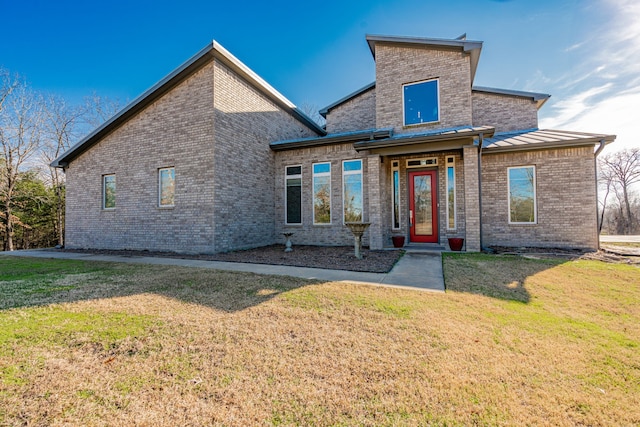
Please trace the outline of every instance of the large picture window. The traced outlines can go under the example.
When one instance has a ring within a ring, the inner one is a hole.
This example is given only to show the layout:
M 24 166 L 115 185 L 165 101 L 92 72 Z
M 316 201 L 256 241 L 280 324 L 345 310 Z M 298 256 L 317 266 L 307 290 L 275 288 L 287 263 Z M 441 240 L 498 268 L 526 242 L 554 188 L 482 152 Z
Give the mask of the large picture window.
M 318 163 L 313 165 L 313 220 L 314 224 L 331 224 L 331 163 Z
M 175 186 L 175 170 L 173 167 L 159 169 L 159 207 L 170 207 L 174 206 Z
M 298 225 L 302 223 L 302 179 L 301 166 L 287 166 L 285 174 L 285 223 Z
M 522 167 L 514 167 L 508 168 L 509 206 L 509 223 L 520 224 L 533 224 L 537 222 L 536 213 L 536 191 L 535 166 L 524 166 Z
M 343 161 L 343 196 L 344 218 L 344 222 L 361 222 L 363 218 L 363 191 L 362 168 L 362 160 L 352 160 L 348 161 Z
M 428 123 L 439 122 L 439 81 L 436 79 L 426 81 L 403 85 L 404 126 Z
M 116 206 L 116 177 L 114 173 L 109 175 L 103 175 L 103 209 L 114 209 Z

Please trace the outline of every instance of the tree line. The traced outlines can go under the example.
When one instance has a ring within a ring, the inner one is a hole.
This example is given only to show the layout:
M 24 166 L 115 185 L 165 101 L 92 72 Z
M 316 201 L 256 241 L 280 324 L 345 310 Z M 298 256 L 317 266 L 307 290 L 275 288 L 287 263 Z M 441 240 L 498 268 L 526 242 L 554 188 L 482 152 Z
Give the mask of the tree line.
M 65 180 L 63 171 L 49 166 L 51 162 L 92 129 L 98 126 L 120 109 L 118 102 L 92 94 L 78 104 L 71 104 L 62 97 L 33 90 L 22 76 L 0 67 L 0 240 L 3 250 L 9 250 L 64 245 Z
M 610 234 L 629 235 L 640 234 L 640 197 L 638 189 L 640 181 L 640 148 L 632 148 L 613 152 L 598 159 L 599 166 L 600 206 L 599 231 Z

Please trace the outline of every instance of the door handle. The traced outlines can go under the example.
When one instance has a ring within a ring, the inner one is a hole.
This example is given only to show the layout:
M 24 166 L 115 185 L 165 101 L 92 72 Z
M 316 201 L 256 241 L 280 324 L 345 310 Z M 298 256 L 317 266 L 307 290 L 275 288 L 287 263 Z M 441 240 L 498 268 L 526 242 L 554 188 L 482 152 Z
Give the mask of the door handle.
M 413 210 L 410 210 L 410 227 L 413 227 Z

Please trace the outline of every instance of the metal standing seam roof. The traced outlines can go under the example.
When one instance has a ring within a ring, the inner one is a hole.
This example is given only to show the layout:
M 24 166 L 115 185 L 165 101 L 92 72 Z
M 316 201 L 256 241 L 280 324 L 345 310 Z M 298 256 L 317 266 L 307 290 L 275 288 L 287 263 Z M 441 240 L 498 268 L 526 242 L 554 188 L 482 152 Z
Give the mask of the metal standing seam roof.
M 500 95 L 504 95 L 516 97 L 529 98 L 537 103 L 537 109 L 540 109 L 542 106 L 551 96 L 550 94 L 533 92 L 513 90 L 494 88 L 485 87 L 479 86 L 472 86 L 472 92 L 480 92 Z
M 616 138 L 616 135 L 611 135 L 569 131 L 555 130 L 549 130 L 529 129 L 521 131 L 496 134 L 491 138 L 484 138 L 483 149 L 492 152 L 509 151 L 532 150 L 541 148 L 565 147 L 569 146 L 590 145 L 602 142 L 606 144 L 613 142 Z
M 296 119 L 319 135 L 325 135 L 326 131 L 299 109 L 289 100 L 218 43 L 214 40 L 209 44 L 149 89 L 80 141 L 65 152 L 51 163 L 51 167 L 66 167 L 69 162 L 159 98 L 203 67 L 215 58 L 219 59 L 251 84 L 272 101 L 287 111 Z
M 386 43 L 421 45 L 452 49 L 460 49 L 464 52 L 469 54 L 471 59 L 471 83 L 474 80 L 482 48 L 483 42 L 479 41 L 466 40 L 465 38 L 449 39 L 410 37 L 395 36 L 373 35 L 367 34 L 366 39 L 372 54 L 375 59 L 375 44 L 379 42 Z

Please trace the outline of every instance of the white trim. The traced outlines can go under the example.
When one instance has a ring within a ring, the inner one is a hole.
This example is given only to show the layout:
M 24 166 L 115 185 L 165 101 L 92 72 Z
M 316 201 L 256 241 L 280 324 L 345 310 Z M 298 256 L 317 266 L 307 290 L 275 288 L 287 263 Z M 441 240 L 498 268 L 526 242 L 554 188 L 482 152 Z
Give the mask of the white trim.
M 406 167 L 407 169 L 416 168 L 420 168 L 437 166 L 438 165 L 438 161 L 437 157 L 426 157 L 424 158 L 407 159 L 406 162 Z M 414 162 L 419 162 L 419 164 L 410 165 L 410 163 L 416 163 Z
M 101 205 L 103 210 L 115 210 L 117 205 L 116 201 L 114 196 L 114 206 L 112 207 L 106 207 L 106 178 L 109 177 L 113 177 L 114 179 L 114 185 L 116 185 L 116 194 L 117 196 L 116 174 L 106 174 L 102 175 L 102 201 Z
M 175 167 L 171 166 L 172 167 L 168 167 L 158 168 L 158 195 L 157 206 L 160 208 L 170 208 L 175 207 Z M 162 171 L 167 171 L 169 170 L 173 170 L 174 180 L 174 192 L 173 196 L 174 202 L 171 204 L 167 204 L 163 205 L 161 202 L 162 196 L 161 197 L 162 191 Z
M 537 224 L 537 190 L 536 173 L 536 169 L 535 165 L 523 165 L 521 166 L 507 167 L 507 189 L 508 211 L 508 224 L 519 225 L 533 225 Z M 533 168 L 533 198 L 534 222 L 511 222 L 511 192 L 510 171 L 513 169 L 523 169 L 526 168 Z
M 432 78 L 416 82 L 403 84 L 402 87 L 402 118 L 403 126 L 408 127 L 418 126 L 428 124 L 439 123 L 441 118 L 440 101 L 440 90 L 439 78 Z M 406 123 L 405 104 L 405 87 L 426 83 L 432 81 L 436 81 L 437 103 L 437 114 L 438 112 L 437 120 L 428 122 L 415 123 L 409 124 Z
M 402 226 L 402 223 L 401 219 L 403 215 L 400 213 L 401 207 L 401 202 L 400 179 L 400 174 L 399 161 L 392 161 L 391 166 L 391 218 L 392 230 L 400 230 Z M 398 201 L 398 218 L 395 217 L 395 196 L 397 195 Z M 394 175 L 397 171 L 398 177 L 398 185 L 397 194 L 396 192 Z M 398 227 L 394 227 L 397 219 Z
M 361 217 L 362 222 L 364 218 L 364 184 L 363 167 L 363 163 L 362 159 L 352 159 L 348 160 L 343 160 L 342 163 L 342 219 L 343 225 L 345 222 L 345 176 L 354 175 L 360 175 L 360 193 L 362 205 L 360 207 L 362 219 Z M 344 166 L 346 162 L 357 162 L 360 164 L 360 168 L 357 170 L 345 171 Z
M 289 165 L 285 166 L 284 183 L 284 207 L 285 225 L 296 225 L 294 226 L 302 225 L 303 221 L 302 196 L 302 164 L 298 165 Z M 300 223 L 291 223 L 287 222 L 288 218 L 287 217 L 288 208 L 287 187 L 288 189 L 287 182 L 290 179 L 300 179 Z M 300 174 L 290 175 L 287 174 L 287 170 L 290 168 L 294 168 L 299 166 L 300 170 Z
M 331 169 L 331 162 L 320 162 L 316 163 L 312 163 L 312 207 L 313 225 L 319 225 L 324 226 L 332 224 L 332 196 Z M 329 177 L 329 222 L 325 223 L 320 223 L 316 222 L 315 213 L 315 181 L 316 177 Z M 322 165 L 327 163 L 329 166 L 329 171 L 327 172 L 315 173 L 314 168 L 315 165 Z
M 456 179 L 455 156 L 447 156 L 445 160 L 445 177 L 446 184 L 445 188 L 446 198 L 446 229 L 450 231 L 455 231 L 457 228 L 457 200 Z M 454 222 L 453 227 L 450 227 L 449 220 L 449 213 L 450 215 L 449 206 L 449 167 L 453 168 L 453 220 Z M 452 162 L 448 162 L 451 158 Z

